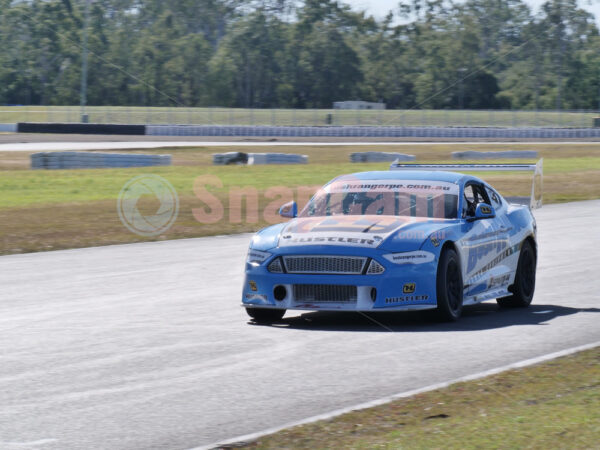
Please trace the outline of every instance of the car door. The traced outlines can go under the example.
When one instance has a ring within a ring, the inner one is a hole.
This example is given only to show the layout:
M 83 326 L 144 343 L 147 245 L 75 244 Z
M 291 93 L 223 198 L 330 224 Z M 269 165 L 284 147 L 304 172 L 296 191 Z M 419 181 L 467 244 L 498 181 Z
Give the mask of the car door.
M 494 289 L 494 284 L 503 276 L 495 267 L 495 263 L 502 251 L 506 248 L 507 244 L 501 222 L 497 217 L 474 220 L 475 210 L 479 203 L 492 204 L 484 185 L 478 182 L 472 181 L 465 184 L 462 200 L 463 237 L 460 241 L 461 251 L 463 259 L 463 280 L 465 287 L 464 293 L 466 304 L 471 300 L 476 300 L 487 292 Z
M 488 280 L 489 290 L 506 289 L 512 281 L 516 268 L 508 262 L 515 258 L 507 258 L 511 254 L 509 250 L 511 246 L 511 236 L 514 232 L 513 227 L 506 213 L 508 205 L 502 198 L 493 188 L 486 184 L 484 188 L 488 196 L 489 200 L 495 211 L 496 215 L 494 219 L 496 230 L 497 249 L 501 249 L 493 261 L 493 267 L 490 267 L 490 276 Z

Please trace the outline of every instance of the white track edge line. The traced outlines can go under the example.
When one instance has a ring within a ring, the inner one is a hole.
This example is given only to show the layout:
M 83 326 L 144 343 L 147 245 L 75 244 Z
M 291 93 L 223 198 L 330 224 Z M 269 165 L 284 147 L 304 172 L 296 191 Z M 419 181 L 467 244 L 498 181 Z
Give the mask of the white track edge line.
M 213 449 L 232 444 L 251 441 L 280 431 L 285 429 L 333 418 L 354 411 L 361 410 L 389 403 L 397 399 L 409 397 L 422 393 L 444 388 L 457 383 L 471 381 L 500 373 L 508 370 L 526 367 L 600 346 L 600 340 L 596 342 L 566 349 L 491 369 L 451 380 L 430 385 L 425 387 L 407 391 L 351 406 L 338 409 L 332 411 L 267 429 L 257 432 L 239 436 L 203 446 L 195 447 L 189 450 L 206 450 Z

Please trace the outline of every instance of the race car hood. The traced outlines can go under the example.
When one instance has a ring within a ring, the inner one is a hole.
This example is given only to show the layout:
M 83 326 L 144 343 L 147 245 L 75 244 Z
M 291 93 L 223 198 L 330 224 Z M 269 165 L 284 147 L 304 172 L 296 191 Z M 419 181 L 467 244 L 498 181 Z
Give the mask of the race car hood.
M 374 215 L 355 216 L 339 216 L 297 218 L 287 223 L 280 233 L 278 247 L 321 245 L 372 248 L 387 248 L 392 242 L 395 252 L 401 248 L 407 250 L 418 249 L 421 245 L 431 234 L 448 226 L 448 220 L 411 217 L 405 217 Z

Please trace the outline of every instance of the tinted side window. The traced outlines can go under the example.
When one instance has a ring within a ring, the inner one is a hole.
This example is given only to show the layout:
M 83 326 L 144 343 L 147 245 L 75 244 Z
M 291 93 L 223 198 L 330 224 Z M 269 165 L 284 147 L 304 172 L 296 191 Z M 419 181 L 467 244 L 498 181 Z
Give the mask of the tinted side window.
M 464 189 L 464 193 L 462 213 L 462 217 L 466 217 L 470 215 L 474 214 L 476 202 L 475 191 L 474 193 L 473 185 L 467 185 Z
M 477 204 L 482 203 L 489 203 L 488 195 L 482 185 L 476 184 L 470 184 L 464 187 L 464 191 L 463 212 L 463 217 L 474 215 Z
M 495 191 L 490 188 L 486 186 L 486 190 L 489 197 L 492 203 L 492 204 L 495 208 L 499 208 L 502 204 L 501 198 L 500 197 Z
M 475 195 L 473 189 L 473 185 L 467 185 L 464 190 L 464 194 L 466 199 L 471 203 L 475 201 Z

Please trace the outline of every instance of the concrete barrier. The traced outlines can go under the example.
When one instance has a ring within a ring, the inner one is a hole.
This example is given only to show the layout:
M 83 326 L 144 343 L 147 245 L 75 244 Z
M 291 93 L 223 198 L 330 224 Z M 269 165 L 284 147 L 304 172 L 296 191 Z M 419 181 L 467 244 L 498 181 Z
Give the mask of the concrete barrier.
M 155 166 L 162 166 L 171 165 L 172 159 L 170 155 L 128 154 L 85 152 L 44 152 L 31 154 L 31 169 L 80 169 L 103 168 L 144 167 Z
M 530 151 L 511 150 L 507 151 L 490 151 L 486 152 L 476 151 L 470 151 L 452 152 L 452 158 L 455 159 L 510 159 L 533 158 L 537 158 L 539 152 L 535 151 Z
M 15 122 L 14 124 L 8 123 L 0 123 L 0 132 L 17 132 L 17 125 Z
M 413 155 L 409 155 L 400 153 L 386 152 L 357 152 L 350 154 L 350 162 L 356 163 L 363 162 L 392 162 L 397 160 L 400 161 L 413 161 L 417 158 Z
M 80 134 L 97 134 L 120 135 L 146 135 L 146 125 L 108 124 L 97 124 L 75 123 L 34 123 L 26 122 L 17 124 L 17 131 L 21 133 L 57 133 Z

